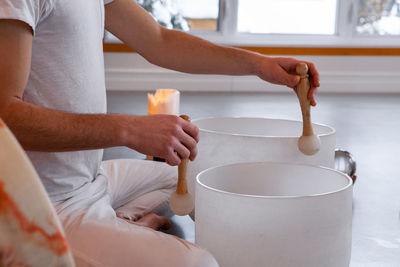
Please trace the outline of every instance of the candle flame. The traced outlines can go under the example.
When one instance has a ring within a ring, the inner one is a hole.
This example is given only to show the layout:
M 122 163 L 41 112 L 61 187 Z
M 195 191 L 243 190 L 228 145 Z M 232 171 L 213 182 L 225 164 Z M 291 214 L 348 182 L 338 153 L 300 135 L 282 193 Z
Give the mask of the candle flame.
M 172 114 L 177 115 L 179 112 L 179 91 L 178 91 L 174 89 L 157 89 L 155 93 L 155 94 L 148 93 L 148 113 L 151 114 Z

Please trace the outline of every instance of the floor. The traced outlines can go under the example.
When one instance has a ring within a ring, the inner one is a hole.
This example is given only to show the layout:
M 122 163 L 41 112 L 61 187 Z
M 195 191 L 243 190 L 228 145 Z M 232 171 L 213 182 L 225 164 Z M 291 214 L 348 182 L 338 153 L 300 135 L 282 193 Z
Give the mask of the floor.
M 397 154 L 400 150 L 400 95 L 344 95 L 318 94 L 318 106 L 312 109 L 312 122 L 326 124 L 336 129 L 337 133 L 337 147 L 348 151 L 352 153 L 357 163 L 357 181 L 354 187 L 353 234 L 353 242 L 351 267 L 367 267 L 371 266 L 383 267 L 400 266 L 400 160 Z M 229 116 L 252 117 L 263 117 L 299 120 L 301 115 L 297 99 L 294 94 L 227 93 L 181 93 L 181 114 L 188 114 L 193 118 Z M 110 113 L 124 113 L 142 115 L 147 114 L 147 95 L 143 92 L 109 92 L 108 108 Z M 194 242 L 194 224 L 189 217 L 183 217 L 173 216 L 173 226 L 170 232 L 190 241 Z M 119 147 L 105 150 L 105 158 L 144 158 L 142 155 L 128 149 Z

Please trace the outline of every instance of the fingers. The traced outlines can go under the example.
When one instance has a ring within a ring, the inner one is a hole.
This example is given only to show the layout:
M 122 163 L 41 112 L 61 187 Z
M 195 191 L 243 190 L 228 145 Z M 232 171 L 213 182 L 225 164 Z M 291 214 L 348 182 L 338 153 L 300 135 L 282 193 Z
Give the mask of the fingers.
M 186 147 L 186 145 L 182 144 L 184 143 L 177 140 L 176 141 L 175 143 L 170 146 L 169 146 L 167 154 L 165 158 L 166 161 L 169 165 L 174 166 L 180 164 L 183 159 L 187 159 L 194 160 L 197 154 L 197 142 L 195 142 L 192 138 L 192 144 L 190 148 Z
M 285 83 L 288 87 L 292 87 L 291 88 L 296 86 L 300 81 L 300 76 L 296 75 L 288 74 L 286 78 L 286 83 Z
M 197 141 L 190 136 L 185 133 L 184 132 L 180 138 L 182 148 L 179 147 L 180 151 L 176 150 L 178 153 L 181 159 L 189 158 L 192 161 L 196 158 L 197 154 Z M 186 150 L 182 149 L 185 148 Z M 182 153 L 180 152 L 181 150 L 182 152 Z
M 182 127 L 183 131 L 193 138 L 196 142 L 196 143 L 199 142 L 199 131 L 198 127 L 193 124 L 193 123 L 186 121 L 182 119 L 181 124 L 182 122 Z
M 319 87 L 320 85 L 320 77 L 318 72 L 314 64 L 310 62 L 304 62 L 308 65 L 309 69 L 309 78 L 311 86 L 312 87 Z
M 171 149 L 168 154 L 165 158 L 166 163 L 171 166 L 175 166 L 181 163 L 182 160 L 181 159 L 176 152 Z
M 192 161 L 196 158 L 197 154 L 197 142 L 193 137 L 188 135 L 184 132 L 177 137 L 179 138 L 179 142 L 175 145 L 175 150 L 178 154 L 178 155 L 181 159 L 185 159 L 189 158 Z
M 193 161 L 195 158 L 197 154 L 197 144 L 199 141 L 199 130 L 197 126 L 187 121 L 183 120 L 182 121 L 182 127 L 183 131 L 182 131 L 180 136 L 179 137 L 183 145 L 190 151 L 190 155 L 187 157 L 182 157 L 184 158 L 188 158 Z
M 317 89 L 320 85 L 320 83 L 319 78 L 320 80 L 319 74 L 314 64 L 310 62 L 304 62 L 308 65 L 309 69 L 309 73 L 310 89 L 308 93 L 308 99 L 310 100 L 310 104 L 313 106 L 316 106 L 315 94 L 317 90 Z
M 313 106 L 316 106 L 315 94 L 317 90 L 317 89 L 320 85 L 320 77 L 318 72 L 314 64 L 310 62 L 306 62 L 306 63 L 309 67 L 309 73 L 310 89 L 308 95 L 308 99 L 310 100 L 310 104 Z
M 170 148 L 168 152 L 168 156 L 166 158 L 166 162 L 171 165 L 176 165 L 180 163 L 182 159 L 189 159 L 192 161 L 196 158 L 197 154 L 197 144 L 199 140 L 199 131 L 197 127 L 193 124 L 180 118 L 179 117 L 179 122 L 177 126 L 176 131 L 173 135 L 174 135 Z
M 310 87 L 310 89 L 308 93 L 308 99 L 310 100 L 310 104 L 313 106 L 316 106 L 315 93 L 317 90 L 317 88 L 315 87 Z
M 277 69 L 276 77 L 280 78 L 279 79 L 278 84 L 282 84 L 292 88 L 296 86 L 299 82 L 300 80 L 300 76 L 293 74 L 288 73 L 286 69 L 284 67 L 280 66 Z

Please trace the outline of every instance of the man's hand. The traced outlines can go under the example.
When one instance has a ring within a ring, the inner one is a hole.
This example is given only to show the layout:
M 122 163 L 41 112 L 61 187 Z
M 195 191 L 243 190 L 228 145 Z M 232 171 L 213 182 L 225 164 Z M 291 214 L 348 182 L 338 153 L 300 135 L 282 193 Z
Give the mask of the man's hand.
M 169 165 L 178 165 L 181 161 L 183 159 L 189 158 L 190 160 L 194 160 L 197 154 L 197 143 L 199 140 L 199 130 L 195 125 L 176 116 L 170 115 L 152 115 L 148 116 L 127 116 L 125 122 L 123 133 L 123 137 L 126 146 L 144 154 L 164 158 Z
M 307 64 L 309 68 L 310 89 L 308 94 L 308 98 L 312 106 L 316 105 L 314 94 L 320 85 L 319 80 L 319 74 L 313 63 L 309 62 L 301 61 L 296 59 L 290 58 L 279 58 L 263 57 L 259 62 L 256 72 L 258 76 L 262 79 L 271 83 L 281 85 L 285 85 L 293 89 L 297 92 L 296 87 L 300 80 L 300 77 L 296 73 L 296 68 L 297 64 L 303 62 Z

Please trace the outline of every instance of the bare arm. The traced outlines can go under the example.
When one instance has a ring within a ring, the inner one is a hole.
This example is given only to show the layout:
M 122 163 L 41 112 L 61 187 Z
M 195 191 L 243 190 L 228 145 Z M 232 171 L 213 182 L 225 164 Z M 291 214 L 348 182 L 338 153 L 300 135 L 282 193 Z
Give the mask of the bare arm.
M 196 155 L 196 143 L 198 139 L 198 130 L 194 125 L 174 116 L 135 116 L 116 114 L 72 114 L 49 109 L 24 102 L 22 98 L 29 74 L 33 34 L 31 28 L 23 22 L 12 20 L 0 20 L 0 81 L 0 116 L 8 125 L 24 148 L 28 150 L 45 151 L 68 151 L 105 148 L 115 146 L 127 146 L 143 153 L 166 158 L 168 163 L 174 165 L 180 163 L 180 157 L 193 159 Z
M 180 31 L 170 30 L 160 26 L 149 14 L 134 1 L 130 0 L 115 0 L 106 6 L 106 28 L 139 53 L 152 63 L 167 68 L 190 73 L 213 73 L 242 75 L 251 74 L 255 74 L 254 65 L 252 61 L 256 59 L 253 54 L 243 50 L 239 53 L 235 53 L 236 49 L 223 47 L 219 46 Z M 242 67 L 243 62 L 248 64 Z
M 256 75 L 262 79 L 271 83 L 285 85 L 295 89 L 300 77 L 295 74 L 295 67 L 301 61 L 291 58 L 274 58 L 236 48 L 220 46 L 180 31 L 170 30 L 160 26 L 148 13 L 132 0 L 115 0 L 106 6 L 106 28 L 152 63 L 167 68 L 187 73 L 241 75 Z M 319 85 L 319 75 L 313 63 L 308 62 L 311 86 L 309 97 L 315 106 L 314 92 Z

